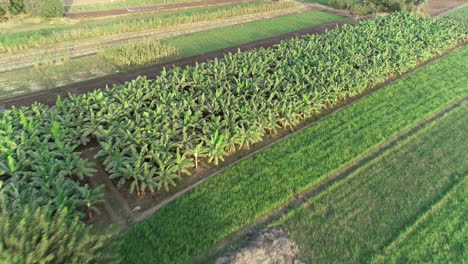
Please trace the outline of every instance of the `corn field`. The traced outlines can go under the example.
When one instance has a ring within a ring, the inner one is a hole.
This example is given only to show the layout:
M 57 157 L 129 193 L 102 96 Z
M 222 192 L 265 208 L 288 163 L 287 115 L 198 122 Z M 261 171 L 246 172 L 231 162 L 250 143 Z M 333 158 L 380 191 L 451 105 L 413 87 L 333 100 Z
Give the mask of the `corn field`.
M 162 62 L 170 58 L 176 57 L 178 53 L 176 47 L 166 44 L 162 44 L 160 41 L 147 39 L 142 41 L 131 41 L 127 43 L 109 46 L 99 47 L 98 54 L 100 57 L 121 69 L 127 69 L 139 66 L 158 63 Z
M 295 125 L 342 99 L 355 95 L 395 74 L 401 73 L 413 68 L 421 61 L 467 40 L 468 28 L 454 21 L 429 19 L 412 14 L 400 13 L 371 20 L 361 21 L 357 26 L 344 26 L 320 35 L 312 35 L 285 41 L 271 48 L 225 55 L 223 60 L 216 59 L 190 67 L 165 70 L 153 81 L 140 77 L 125 85 L 59 100 L 53 108 L 35 105 L 30 108 L 3 111 L 0 134 L 2 138 L 1 168 L 0 177 L 5 180 L 2 190 L 27 190 L 41 181 L 64 182 L 74 186 L 73 179 L 90 175 L 89 164 L 73 152 L 78 145 L 84 145 L 96 139 L 102 148 L 96 157 L 102 158 L 106 170 L 119 186 L 129 183 L 130 191 L 142 195 L 163 189 L 168 191 L 182 176 L 191 174 L 191 169 L 198 167 L 201 162 L 217 164 L 234 151 L 246 148 L 281 129 L 294 129 Z M 75 187 L 57 189 L 71 192 L 64 197 L 76 197 Z M 64 130 L 56 136 L 47 133 L 53 128 Z M 62 197 L 59 191 L 43 197 Z M 42 194 L 42 186 L 32 190 Z M 30 175 L 44 174 L 37 179 Z M 17 195 L 23 199 L 30 196 Z

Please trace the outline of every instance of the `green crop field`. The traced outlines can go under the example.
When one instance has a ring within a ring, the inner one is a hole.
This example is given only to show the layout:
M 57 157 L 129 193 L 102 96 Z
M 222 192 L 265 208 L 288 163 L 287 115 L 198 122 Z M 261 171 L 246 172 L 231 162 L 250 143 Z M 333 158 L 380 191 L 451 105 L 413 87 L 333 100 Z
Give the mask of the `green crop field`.
M 292 198 L 294 192 L 298 193 L 308 188 L 377 145 L 386 141 L 402 130 L 423 119 L 468 92 L 468 78 L 466 74 L 468 58 L 468 49 L 465 48 L 377 92 L 365 99 L 308 129 L 258 154 L 223 172 L 203 185 L 173 202 L 159 211 L 145 222 L 134 227 L 125 234 L 122 242 L 121 253 L 126 263 L 151 263 L 156 260 L 166 263 L 181 263 L 209 248 L 225 237 Z
M 292 32 L 305 28 L 313 27 L 318 25 L 343 19 L 343 17 L 319 11 L 307 11 L 302 13 L 272 18 L 264 20 L 242 24 L 190 34 L 164 40 L 163 42 L 176 48 L 178 52 L 178 56 L 173 59 L 199 55 L 212 51 L 228 48 L 258 40 Z M 55 88 L 62 85 L 76 82 L 76 80 L 83 80 L 95 78 L 114 73 L 118 70 L 114 65 L 107 63 L 97 56 L 91 56 L 82 58 L 74 59 L 64 64 L 44 66 L 5 73 L 0 73 L 0 101 L 24 94 L 39 90 Z M 133 56 L 146 56 L 143 52 Z
M 459 9 L 449 13 L 445 16 L 450 17 L 460 19 L 468 20 L 468 7 L 464 7 L 464 8 Z
M 15 52 L 33 48 L 41 48 L 66 42 L 80 41 L 127 33 L 158 29 L 199 22 L 207 21 L 252 14 L 282 9 L 295 6 L 292 2 L 274 3 L 258 1 L 234 4 L 222 7 L 213 7 L 198 11 L 188 12 L 183 12 L 180 14 L 170 14 L 163 16 L 147 16 L 143 15 L 142 17 L 135 16 L 128 19 L 113 20 L 106 23 L 99 22 L 86 24 L 80 27 L 51 29 L 46 29 L 38 31 L 22 32 L 0 35 L 0 53 Z
M 224 54 L 223 58 L 197 62 L 189 57 L 190 66 L 163 68 L 154 80 L 142 75 L 122 85 L 60 97 L 49 91 L 56 104 L 29 103 L 32 97 L 43 101 L 44 96 L 17 98 L 24 108 L 0 104 L 0 263 L 74 263 L 171 264 L 203 262 L 240 245 L 238 238 L 264 224 L 282 227 L 300 247 L 300 258 L 306 263 L 411 263 L 415 262 L 462 263 L 467 257 L 466 193 L 468 156 L 464 142 L 468 141 L 468 26 L 463 19 L 433 18 L 408 12 L 399 13 L 360 20 L 315 34 L 288 39 L 264 48 Z M 110 47 L 95 47 L 99 54 L 82 58 L 68 64 L 70 55 L 59 51 L 41 54 L 34 68 L 0 78 L 0 96 L 11 96 L 31 88 L 12 83 L 26 80 L 43 90 L 52 85 L 50 75 L 61 75 L 55 82 L 72 83 L 82 78 L 81 66 L 91 76 L 103 76 L 119 69 L 132 68 L 141 73 L 139 66 L 197 55 L 344 18 L 319 11 L 301 13 L 161 40 L 148 38 Z M 47 28 L 34 34 L 26 30 L 0 36 L 0 52 L 7 53 L 57 44 L 66 41 L 79 43 L 85 39 L 180 24 L 221 19 L 294 6 L 294 10 L 305 10 L 299 2 L 270 3 L 257 1 L 213 8 L 126 17 L 91 22 L 81 29 L 70 26 Z M 351 12 L 361 12 L 371 6 L 368 1 L 353 5 Z M 1 5 L 2 21 L 9 19 L 10 6 Z M 43 6 L 61 5 L 61 0 L 46 0 Z M 420 0 L 412 0 L 399 7 L 407 7 Z M 129 75 L 116 75 L 115 80 L 127 79 Z M 26 73 L 39 72 L 37 79 Z M 313 191 L 315 196 L 305 199 Z
M 308 11 L 302 13 L 279 17 L 267 19 L 255 22 L 206 31 L 186 35 L 163 41 L 174 46 L 179 50 L 182 57 L 194 56 L 208 52 L 231 47 L 258 40 L 264 39 L 318 25 L 344 19 L 340 16 L 320 11 Z
M 432 122 L 421 131 L 400 143 L 333 186 L 318 196 L 308 201 L 309 207 L 302 206 L 292 211 L 276 224 L 284 227 L 290 238 L 298 242 L 304 263 L 367 263 L 384 251 L 385 247 L 403 231 L 406 227 L 415 221 L 429 208 L 456 184 L 466 187 L 466 181 L 459 183 L 466 175 L 468 164 L 468 152 L 465 145 L 459 143 L 468 141 L 468 102 L 466 102 Z M 433 263 L 462 263 L 467 249 L 462 245 L 463 231 L 456 228 L 466 228 L 466 224 L 461 221 L 466 213 L 466 196 L 463 208 L 463 201 L 458 202 L 459 208 L 446 217 L 455 216 L 455 218 L 446 218 L 443 222 L 440 215 L 437 222 L 430 222 L 433 226 L 437 223 L 438 229 L 432 229 L 433 233 L 418 239 L 409 240 L 406 247 L 397 250 L 391 263 L 426 263 L 433 257 Z M 444 239 L 451 234 L 455 235 L 450 246 Z M 438 233 L 451 230 L 451 233 Z M 419 232 L 429 231 L 425 229 Z
M 463 263 L 467 258 L 468 245 L 466 243 L 468 240 L 468 179 L 466 176 L 466 165 L 465 163 L 464 180 L 460 183 L 438 203 L 430 210 L 413 226 L 411 226 L 407 232 L 403 233 L 395 243 L 391 245 L 391 249 L 386 250 L 385 256 L 376 259 L 375 263 L 435 263 Z M 450 150 L 447 156 L 452 157 L 457 154 L 462 154 L 466 159 L 466 150 L 462 153 L 454 153 Z M 455 164 L 450 163 L 448 167 L 453 168 Z M 460 122 L 458 119 L 453 122 Z M 463 113 L 466 117 L 467 112 Z M 464 130 L 466 134 L 466 126 Z M 447 124 L 450 126 L 454 124 Z

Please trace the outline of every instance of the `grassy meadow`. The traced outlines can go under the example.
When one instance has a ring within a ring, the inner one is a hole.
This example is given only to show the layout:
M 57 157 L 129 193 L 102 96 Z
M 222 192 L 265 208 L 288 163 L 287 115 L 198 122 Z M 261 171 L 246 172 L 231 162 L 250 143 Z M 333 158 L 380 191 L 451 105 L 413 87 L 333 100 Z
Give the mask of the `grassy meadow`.
M 368 263 L 381 254 L 385 249 L 406 227 L 416 221 L 422 214 L 455 186 L 467 186 L 463 180 L 466 175 L 468 166 L 468 152 L 462 142 L 468 141 L 468 101 L 433 121 L 419 132 L 392 148 L 316 197 L 309 200 L 306 205 L 294 210 L 277 223 L 286 230 L 290 238 L 299 243 L 304 263 Z M 439 214 L 430 219 L 427 224 L 434 228 L 423 227 L 401 245 L 385 263 L 425 263 L 429 260 L 433 263 L 462 263 L 466 247 L 462 246 L 463 235 L 466 225 L 461 220 L 466 213 L 466 198 L 458 197 L 454 205 L 459 205 L 458 210 L 453 206 L 442 210 L 446 217 Z M 467 191 L 461 190 L 461 195 Z M 449 239 L 450 234 L 455 235 Z

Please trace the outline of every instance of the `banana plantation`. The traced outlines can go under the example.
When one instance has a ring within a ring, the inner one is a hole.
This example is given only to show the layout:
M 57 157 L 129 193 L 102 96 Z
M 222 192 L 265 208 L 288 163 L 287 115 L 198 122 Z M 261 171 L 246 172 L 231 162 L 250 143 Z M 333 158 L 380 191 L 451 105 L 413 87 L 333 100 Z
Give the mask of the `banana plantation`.
M 468 37 L 467 26 L 448 19 L 435 20 L 411 14 L 401 13 L 361 22 L 357 25 L 340 27 L 320 35 L 311 35 L 286 41 L 271 48 L 225 55 L 223 60 L 214 60 L 191 67 L 164 70 L 155 81 L 140 77 L 125 85 L 58 100 L 53 108 L 37 104 L 27 108 L 7 110 L 0 113 L 0 174 L 3 196 L 2 206 L 12 210 L 24 204 L 43 205 L 51 201 L 58 207 L 64 205 L 74 210 L 76 214 L 92 210 L 101 198 L 98 188 L 92 191 L 87 184 L 87 177 L 93 175 L 92 163 L 80 157 L 77 148 L 96 140 L 101 147 L 97 155 L 102 161 L 109 176 L 117 185 L 141 196 L 161 190 L 169 190 L 183 177 L 188 176 L 203 163 L 217 164 L 232 152 L 250 146 L 283 129 L 293 130 L 296 125 L 320 111 L 381 82 L 393 75 L 407 71 L 419 63 L 456 45 Z

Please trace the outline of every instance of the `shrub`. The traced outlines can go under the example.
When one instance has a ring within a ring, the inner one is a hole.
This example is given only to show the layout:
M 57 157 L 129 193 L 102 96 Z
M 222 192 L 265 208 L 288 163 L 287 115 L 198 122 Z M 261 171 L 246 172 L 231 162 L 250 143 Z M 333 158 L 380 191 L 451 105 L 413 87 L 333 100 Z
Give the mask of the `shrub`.
M 2 22 L 8 20 L 8 11 L 7 13 L 9 6 L 9 0 L 0 0 L 0 22 Z
M 54 212 L 47 206 L 33 210 L 25 209 L 22 213 L 10 214 L 4 213 L 0 214 L 0 263 L 17 264 L 30 264 L 39 263 L 43 264 L 62 263 L 113 263 L 113 253 L 108 246 L 114 233 L 102 234 L 96 234 L 89 225 L 87 226 L 76 218 L 70 221 L 68 210 L 64 207 Z
M 42 13 L 43 4 L 43 0 L 24 0 L 24 9 L 25 13 L 35 16 L 40 16 Z
M 59 17 L 63 16 L 64 12 L 64 8 L 63 1 L 61 0 L 45 0 L 43 1 L 42 14 L 40 14 L 44 17 Z
M 9 13 L 13 15 L 15 15 L 21 13 L 25 11 L 25 5 L 24 0 L 9 0 L 8 9 Z

